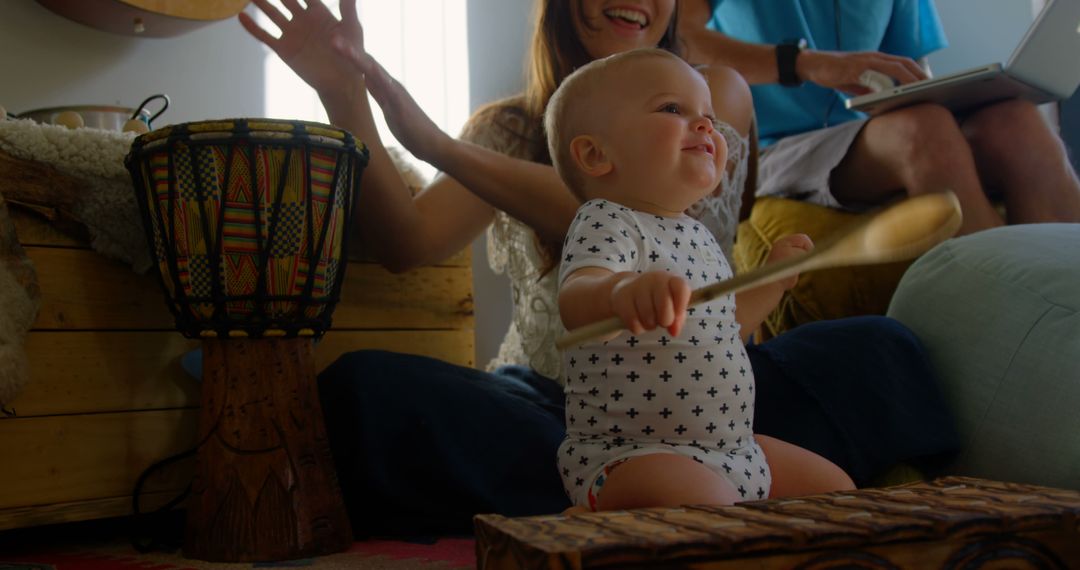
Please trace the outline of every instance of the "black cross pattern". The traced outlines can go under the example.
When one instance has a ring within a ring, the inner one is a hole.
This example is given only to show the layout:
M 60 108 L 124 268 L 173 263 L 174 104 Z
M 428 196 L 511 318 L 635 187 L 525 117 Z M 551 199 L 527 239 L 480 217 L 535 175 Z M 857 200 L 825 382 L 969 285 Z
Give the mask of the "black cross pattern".
M 730 295 L 718 302 L 687 310 L 702 337 L 689 333 L 674 339 L 661 329 L 642 335 L 630 335 L 598 343 L 594 352 L 585 351 L 571 354 L 565 362 L 568 369 L 579 373 L 565 374 L 569 394 L 583 396 L 578 403 L 583 410 L 580 429 L 605 428 L 608 436 L 591 435 L 581 440 L 595 443 L 598 451 L 632 444 L 620 435 L 622 431 L 670 445 L 686 445 L 672 435 L 695 435 L 694 446 L 724 454 L 727 443 L 718 436 L 725 423 L 734 436 L 736 425 L 752 426 L 748 416 L 754 408 L 748 398 L 739 399 L 741 389 L 751 390 L 750 367 L 739 347 L 736 330 Z M 703 280 L 732 273 L 714 240 L 696 224 L 642 215 L 612 203 L 597 201 L 586 203 L 565 242 L 564 269 L 571 271 L 594 260 L 603 266 L 605 257 L 630 271 L 664 270 L 693 282 L 698 273 Z M 578 446 L 565 449 L 566 454 L 579 456 L 571 465 L 559 465 L 565 482 L 585 485 L 584 466 L 595 470 L 603 459 Z M 742 483 L 740 494 L 750 499 L 752 490 L 764 492 L 759 480 Z M 567 426 L 579 423 L 573 410 L 567 410 Z M 738 370 L 748 385 L 737 384 L 730 375 Z M 727 472 L 745 467 L 740 457 L 739 462 L 724 466 Z M 608 367 L 621 367 L 625 363 L 627 368 L 608 377 Z M 641 361 L 628 353 L 637 349 L 642 346 Z M 716 403 L 706 408 L 701 400 L 704 395 Z M 642 381 L 644 390 L 624 388 Z M 590 364 L 586 371 L 575 369 L 582 361 Z M 730 421 L 724 423 L 714 415 L 717 410 Z M 758 471 L 759 461 L 743 474 Z

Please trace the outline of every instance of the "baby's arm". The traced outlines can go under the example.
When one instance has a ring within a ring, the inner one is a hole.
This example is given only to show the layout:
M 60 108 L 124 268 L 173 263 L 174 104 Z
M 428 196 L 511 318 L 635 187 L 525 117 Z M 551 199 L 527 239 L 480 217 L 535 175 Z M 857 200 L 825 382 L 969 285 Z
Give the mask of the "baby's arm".
M 759 327 L 765 318 L 778 304 L 784 292 L 794 287 L 798 279 L 798 274 L 786 279 L 770 283 L 736 294 L 736 320 L 740 323 L 741 338 L 744 343 L 748 341 L 750 335 Z M 778 239 L 773 245 L 766 263 L 773 263 L 812 249 L 814 244 L 806 234 L 792 234 Z
M 613 316 L 618 316 L 634 335 L 660 326 L 665 328 L 676 337 L 684 324 L 691 290 L 687 282 L 682 278 L 663 271 L 653 271 L 644 273 L 624 272 L 617 273 L 598 267 L 584 267 L 575 271 L 565 278 L 559 290 L 559 309 L 565 327 L 570 330 Z

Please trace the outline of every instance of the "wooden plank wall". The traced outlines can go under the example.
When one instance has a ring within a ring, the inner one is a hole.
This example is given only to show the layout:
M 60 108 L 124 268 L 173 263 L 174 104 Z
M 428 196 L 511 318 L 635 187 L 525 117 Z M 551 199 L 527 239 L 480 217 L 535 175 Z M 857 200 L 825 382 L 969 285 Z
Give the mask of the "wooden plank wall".
M 177 334 L 154 275 L 136 275 L 130 267 L 95 253 L 85 243 L 62 234 L 36 215 L 11 208 L 18 235 L 36 267 L 43 296 L 40 314 L 27 339 L 32 381 L 12 404 L 18 417 L 0 419 L 0 529 L 129 514 L 134 481 L 149 464 L 194 446 L 200 385 L 181 370 L 179 357 L 199 344 Z M 333 326 L 316 348 L 317 368 L 323 368 L 344 352 L 361 348 L 376 348 L 428 355 L 464 365 L 473 366 L 474 345 L 472 287 L 469 255 L 467 250 L 441 265 L 395 275 L 368 261 L 350 260 L 341 301 L 334 314 Z M 167 501 L 188 482 L 192 466 L 190 461 L 151 480 L 145 502 L 147 509 Z

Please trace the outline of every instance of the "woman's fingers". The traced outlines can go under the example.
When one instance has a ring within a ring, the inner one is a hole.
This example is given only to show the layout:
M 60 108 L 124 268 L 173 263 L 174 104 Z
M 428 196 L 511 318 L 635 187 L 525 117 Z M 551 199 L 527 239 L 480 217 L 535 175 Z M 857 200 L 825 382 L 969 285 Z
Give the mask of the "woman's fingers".
M 303 12 L 304 8 L 301 6 L 297 0 L 280 0 L 282 4 L 290 13 L 294 17 L 299 13 Z M 308 4 L 311 5 L 310 1 Z
M 351 24 L 359 25 L 358 15 L 356 5 L 356 0 L 342 0 L 340 5 L 342 21 L 348 24 L 353 25 Z
M 279 29 L 284 30 L 288 25 L 290 20 L 285 16 L 274 6 L 267 1 L 269 0 L 252 0 L 256 5 Z
M 311 14 L 320 18 L 329 16 L 330 17 L 334 17 L 332 13 L 321 0 L 306 0 L 307 10 Z M 296 4 L 296 0 L 290 0 L 295 4 Z
M 245 12 L 240 12 L 238 17 L 242 26 L 245 30 L 259 41 L 265 44 L 272 49 L 276 50 L 277 39 L 269 33 L 264 30 Z

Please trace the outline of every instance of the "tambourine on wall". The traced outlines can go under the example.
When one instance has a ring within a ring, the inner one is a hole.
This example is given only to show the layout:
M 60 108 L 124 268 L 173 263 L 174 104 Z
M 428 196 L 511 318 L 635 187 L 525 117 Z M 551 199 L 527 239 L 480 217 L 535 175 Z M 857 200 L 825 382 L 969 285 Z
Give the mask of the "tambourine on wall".
M 171 37 L 192 31 L 208 24 L 235 16 L 248 4 L 250 0 L 37 0 L 41 5 L 58 14 L 74 21 L 103 31 L 125 35 L 149 37 Z

